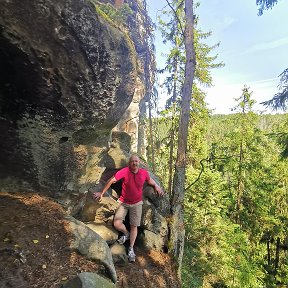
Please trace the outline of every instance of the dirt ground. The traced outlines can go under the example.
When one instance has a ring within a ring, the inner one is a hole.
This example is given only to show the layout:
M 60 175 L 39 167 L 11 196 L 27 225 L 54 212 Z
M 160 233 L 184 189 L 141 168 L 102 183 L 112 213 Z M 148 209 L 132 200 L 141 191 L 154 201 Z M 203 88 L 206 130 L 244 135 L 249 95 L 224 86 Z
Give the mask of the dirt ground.
M 81 272 L 95 272 L 104 275 L 104 270 L 101 266 L 70 250 L 69 245 L 70 234 L 63 219 L 65 212 L 60 205 L 41 195 L 30 193 L 0 193 L 0 288 L 60 288 L 62 284 L 76 275 Z M 153 251 L 143 251 L 137 246 L 135 250 L 137 257 L 136 263 L 130 263 L 125 266 L 116 268 L 118 278 L 117 287 L 135 287 L 139 288 L 160 287 L 168 287 L 175 288 L 180 286 L 177 282 L 174 269 L 170 257 L 166 254 Z

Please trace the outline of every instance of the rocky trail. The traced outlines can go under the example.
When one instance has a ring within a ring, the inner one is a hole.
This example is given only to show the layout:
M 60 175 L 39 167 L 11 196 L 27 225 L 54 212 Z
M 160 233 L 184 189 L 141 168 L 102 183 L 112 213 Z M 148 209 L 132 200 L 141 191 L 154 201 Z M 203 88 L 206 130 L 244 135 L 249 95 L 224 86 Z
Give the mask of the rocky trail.
M 66 282 L 82 272 L 96 272 L 105 277 L 105 272 L 103 267 L 89 260 L 73 251 L 69 248 L 70 234 L 64 219 L 66 213 L 62 207 L 47 197 L 32 193 L 2 193 L 0 195 L 0 288 L 6 288 L 10 287 L 19 288 L 59 288 Z M 135 263 L 130 263 L 123 266 L 116 266 L 117 275 L 118 279 L 116 287 L 179 287 L 176 278 L 175 269 L 170 258 L 167 254 L 154 251 L 143 251 L 140 247 L 136 247 L 137 258 Z

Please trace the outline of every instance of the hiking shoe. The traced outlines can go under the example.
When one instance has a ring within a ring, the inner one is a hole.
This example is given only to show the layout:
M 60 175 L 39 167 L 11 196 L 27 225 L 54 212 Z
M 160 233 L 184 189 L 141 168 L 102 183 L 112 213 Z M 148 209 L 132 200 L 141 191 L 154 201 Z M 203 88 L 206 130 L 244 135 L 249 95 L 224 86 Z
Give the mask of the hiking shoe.
M 119 245 L 120 244 L 124 244 L 129 238 L 129 233 L 127 234 L 125 236 L 125 234 L 121 236 L 118 240 Z
M 128 253 L 128 258 L 129 262 L 135 262 L 136 256 L 134 252 L 133 248 L 129 248 Z

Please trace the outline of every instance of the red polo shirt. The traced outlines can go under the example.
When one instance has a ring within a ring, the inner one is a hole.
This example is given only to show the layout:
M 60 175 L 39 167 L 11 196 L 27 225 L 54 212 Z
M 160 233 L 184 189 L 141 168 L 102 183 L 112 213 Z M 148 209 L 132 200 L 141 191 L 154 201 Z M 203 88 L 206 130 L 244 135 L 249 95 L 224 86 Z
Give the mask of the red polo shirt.
M 122 203 L 129 204 L 135 204 L 143 200 L 142 199 L 143 186 L 145 182 L 150 180 L 150 176 L 147 170 L 140 168 L 139 169 L 137 173 L 133 173 L 128 166 L 116 172 L 114 176 L 117 181 L 123 179 L 122 186 L 122 191 L 121 195 L 119 199 Z

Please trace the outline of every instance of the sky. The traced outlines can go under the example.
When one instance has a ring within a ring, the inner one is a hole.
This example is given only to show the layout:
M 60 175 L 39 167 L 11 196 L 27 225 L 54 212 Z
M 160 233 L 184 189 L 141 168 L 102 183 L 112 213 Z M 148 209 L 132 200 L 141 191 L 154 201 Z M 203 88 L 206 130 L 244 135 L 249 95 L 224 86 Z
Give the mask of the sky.
M 199 17 L 199 23 L 198 27 L 204 32 L 212 31 L 212 35 L 204 42 L 212 46 L 217 43 L 221 43 L 219 47 L 212 51 L 211 56 L 218 55 L 216 62 L 222 62 L 226 65 L 222 68 L 214 69 L 211 72 L 213 80 L 213 87 L 207 89 L 202 87 L 207 93 L 206 101 L 213 114 L 229 114 L 236 103 L 235 99 L 241 96 L 244 85 L 249 86 L 252 93 L 252 98 L 258 103 L 254 106 L 256 111 L 270 113 L 271 111 L 259 103 L 271 99 L 279 90 L 278 86 L 280 80 L 279 76 L 288 66 L 288 12 L 288 0 L 279 0 L 277 4 L 270 10 L 265 10 L 262 16 L 257 16 L 258 8 L 256 5 L 256 0 L 200 0 L 200 6 L 195 12 Z M 149 14 L 153 22 L 156 22 L 156 15 L 161 15 L 160 11 L 166 4 L 166 0 L 146 0 Z M 156 37 L 155 41 L 156 51 L 156 60 L 159 67 L 163 64 L 163 56 L 160 55 L 166 52 L 167 46 L 162 43 L 160 34 L 156 29 Z

